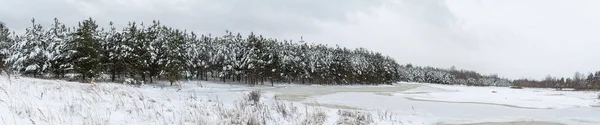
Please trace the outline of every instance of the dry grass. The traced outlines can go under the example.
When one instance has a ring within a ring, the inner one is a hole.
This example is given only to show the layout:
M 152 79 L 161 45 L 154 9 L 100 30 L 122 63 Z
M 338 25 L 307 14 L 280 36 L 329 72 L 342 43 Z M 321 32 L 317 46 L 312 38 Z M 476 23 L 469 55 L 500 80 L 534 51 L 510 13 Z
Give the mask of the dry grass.
M 301 125 L 322 125 L 326 121 L 328 116 L 327 115 L 325 112 L 319 109 L 318 109 L 310 113 L 307 112 L 305 113 L 309 115 L 301 122 Z
M 336 123 L 336 124 L 341 125 L 366 125 L 374 123 L 372 115 L 368 113 L 357 111 L 342 110 L 338 110 L 337 114 L 340 116 Z
M 275 99 L 273 106 L 274 104 L 273 110 L 274 110 L 280 114 L 285 118 L 292 117 L 292 115 L 297 114 L 298 108 L 295 106 L 290 102 L 287 104 L 284 102 L 278 99 Z
M 397 114 L 390 112 L 381 112 L 374 114 L 370 111 L 341 110 L 337 112 L 339 119 L 330 117 L 329 115 L 337 115 L 335 111 L 272 98 L 262 97 L 261 91 L 252 91 L 236 97 L 240 98 L 232 103 L 224 103 L 215 96 L 211 97 L 205 93 L 185 93 L 189 90 L 177 92 L 175 87 L 156 88 L 146 87 L 137 87 L 128 85 L 99 83 L 95 84 L 84 84 L 71 82 L 44 80 L 30 80 L 16 79 L 18 84 L 0 84 L 0 111 L 5 111 L 9 113 L 0 113 L 0 124 L 92 124 L 96 125 L 117 124 L 171 124 L 186 125 L 209 124 L 261 125 L 270 124 L 312 125 L 333 124 L 349 124 L 353 125 L 378 124 L 374 121 L 392 121 L 397 120 Z
M 439 123 L 438 125 L 564 125 L 566 124 L 552 122 L 536 121 L 515 121 L 513 122 L 488 122 L 478 123 L 460 124 L 443 124 Z
M 261 92 L 257 90 L 255 90 L 251 91 L 246 97 L 246 100 L 251 101 L 255 104 L 258 104 L 260 101 L 261 96 Z

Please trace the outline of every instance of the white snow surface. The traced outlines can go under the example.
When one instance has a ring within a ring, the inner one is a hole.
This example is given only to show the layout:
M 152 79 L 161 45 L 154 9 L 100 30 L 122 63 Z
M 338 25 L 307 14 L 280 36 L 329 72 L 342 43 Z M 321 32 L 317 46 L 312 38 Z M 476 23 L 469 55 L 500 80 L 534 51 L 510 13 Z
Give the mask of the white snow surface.
M 495 104 L 509 105 L 517 107 L 528 108 L 553 109 L 557 109 L 575 107 L 589 107 L 595 105 L 600 100 L 596 100 L 594 94 L 599 92 L 579 91 L 556 91 L 553 89 L 511 89 L 507 87 L 478 87 L 456 86 L 432 85 L 422 86 L 406 92 L 422 92 L 422 94 L 407 96 L 416 99 L 441 101 L 456 102 L 492 103 Z M 397 93 L 396 96 L 404 96 L 405 94 L 401 93 Z M 443 88 L 445 89 L 438 89 Z
M 479 87 L 457 86 L 417 83 L 400 83 L 393 85 L 371 86 L 331 86 L 288 84 L 278 84 L 274 87 L 264 86 L 249 87 L 243 84 L 200 81 L 185 81 L 176 86 L 169 86 L 165 83 L 140 86 L 125 85 L 117 83 L 96 83 L 92 84 L 18 77 L 9 79 L 3 75 L 0 79 L 0 124 L 109 124 L 114 125 L 131 124 L 245 124 L 251 119 L 259 118 L 265 124 L 273 125 L 322 124 L 336 124 L 343 120 L 351 119 L 337 112 L 359 112 L 367 114 L 371 120 L 370 124 L 422 125 L 479 123 L 529 121 L 540 121 L 564 124 L 583 125 L 600 124 L 600 99 L 596 99 L 599 92 L 589 91 L 558 91 L 551 89 L 511 89 L 503 87 Z M 263 93 L 259 104 L 253 105 L 243 99 L 251 90 L 259 90 Z M 315 122 L 315 115 L 321 113 L 327 116 L 321 122 Z M 277 109 L 285 109 L 286 115 Z

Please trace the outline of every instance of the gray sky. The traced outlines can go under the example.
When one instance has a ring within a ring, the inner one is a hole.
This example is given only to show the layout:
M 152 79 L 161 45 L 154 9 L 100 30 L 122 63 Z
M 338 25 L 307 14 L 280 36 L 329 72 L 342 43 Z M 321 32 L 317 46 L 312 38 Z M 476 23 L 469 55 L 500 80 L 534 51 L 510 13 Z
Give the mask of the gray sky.
M 237 32 L 246 32 L 253 31 L 271 37 L 297 40 L 302 36 L 309 42 L 350 47 L 363 47 L 392 56 L 399 62 L 448 68 L 452 66 L 462 69 L 474 70 L 487 74 L 495 73 L 508 78 L 533 78 L 540 79 L 549 74 L 561 77 L 571 77 L 576 70 L 585 73 L 600 70 L 600 8 L 600 1 L 596 0 L 253 0 L 78 0 L 0 0 L 0 20 L 6 23 L 13 30 L 21 31 L 30 25 L 30 18 L 35 17 L 37 21 L 49 27 L 55 17 L 72 26 L 88 17 L 92 17 L 104 26 L 114 20 L 117 26 L 123 26 L 129 21 L 140 21 L 149 22 L 154 19 L 160 20 L 164 24 L 174 27 L 203 33 L 222 34 L 227 29 Z

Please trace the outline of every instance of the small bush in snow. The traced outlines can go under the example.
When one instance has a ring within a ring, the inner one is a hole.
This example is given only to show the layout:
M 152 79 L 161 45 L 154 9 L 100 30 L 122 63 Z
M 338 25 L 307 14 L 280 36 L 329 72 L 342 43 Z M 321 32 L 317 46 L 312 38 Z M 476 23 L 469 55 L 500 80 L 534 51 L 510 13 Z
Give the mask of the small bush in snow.
M 276 99 L 273 105 L 276 107 L 273 107 L 275 111 L 276 111 L 282 115 L 284 117 L 290 117 L 294 114 L 298 114 L 297 111 L 297 107 L 294 106 L 293 103 L 289 103 L 289 105 L 280 100 Z
M 131 78 L 126 78 L 123 82 L 123 84 L 135 84 L 135 80 Z
M 124 78 L 123 84 L 139 85 L 143 85 L 144 83 L 144 81 L 140 81 L 132 78 L 126 78 L 125 80 Z
M 254 90 L 252 91 L 248 94 L 246 98 L 248 101 L 252 101 L 254 104 L 258 104 L 260 100 L 261 95 L 260 91 Z
M 523 89 L 523 87 L 521 86 L 512 86 L 509 88 L 514 89 Z
M 246 123 L 246 125 L 262 125 L 266 124 L 264 120 L 259 120 L 259 119 L 255 117 L 251 117 Z
M 339 119 L 338 120 L 336 123 L 336 124 L 341 125 L 366 125 L 370 124 L 374 122 L 371 114 L 363 112 L 356 111 L 338 110 Z
M 327 116 L 326 112 L 323 111 L 318 109 L 315 109 L 312 113 L 308 113 L 307 111 L 307 115 L 305 119 L 305 120 L 302 121 L 302 125 L 323 125 L 327 118 Z
M 599 93 L 597 98 L 600 99 L 600 93 Z

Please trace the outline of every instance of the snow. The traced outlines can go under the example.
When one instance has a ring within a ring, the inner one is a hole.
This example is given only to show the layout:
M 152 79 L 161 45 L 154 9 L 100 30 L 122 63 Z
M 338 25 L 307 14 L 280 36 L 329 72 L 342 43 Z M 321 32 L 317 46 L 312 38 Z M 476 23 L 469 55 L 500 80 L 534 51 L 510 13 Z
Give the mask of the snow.
M 337 112 L 342 110 L 310 106 L 300 103 L 274 99 L 274 94 L 267 92 L 263 95 L 259 104 L 251 104 L 243 98 L 249 91 L 257 89 L 267 89 L 271 87 L 248 87 L 236 84 L 218 84 L 213 82 L 199 81 L 184 81 L 178 87 L 166 86 L 167 82 L 151 85 L 139 86 L 139 87 L 114 83 L 96 83 L 92 84 L 69 82 L 58 80 L 46 80 L 23 77 L 8 79 L 3 75 L 0 79 L 0 111 L 0 124 L 117 124 L 229 124 L 244 124 L 252 120 L 269 124 L 294 124 L 303 123 L 334 124 L 338 122 Z M 398 120 L 394 117 L 385 117 L 375 114 L 370 111 L 359 111 L 370 115 L 373 119 L 372 123 L 376 124 L 383 123 L 393 123 Z M 392 116 L 390 112 L 387 116 Z
M 467 123 L 513 122 L 514 121 L 545 121 L 569 124 L 588 125 L 599 124 L 600 120 L 596 118 L 600 113 L 600 108 L 594 105 L 600 104 L 600 100 L 594 98 L 594 95 L 599 92 L 561 91 L 555 91 L 551 89 L 514 89 L 499 87 L 479 87 L 455 86 L 432 84 L 420 84 L 424 86 L 404 91 L 399 91 L 393 94 L 385 95 L 375 93 L 353 92 L 338 93 L 316 96 L 308 101 L 318 102 L 324 104 L 331 104 L 347 106 L 370 110 L 377 109 L 405 113 L 403 116 L 409 116 L 406 113 L 415 113 L 410 116 L 419 116 L 423 122 L 432 121 L 438 121 L 436 123 L 458 124 Z M 492 93 L 492 91 L 497 91 L 497 93 Z
M 589 107 L 597 102 L 594 98 L 594 92 L 557 91 L 550 89 L 526 89 L 522 90 L 518 89 L 511 89 L 507 87 L 476 87 L 456 86 L 432 85 L 431 86 L 443 87 L 447 90 L 429 91 L 433 87 L 426 87 L 430 89 L 417 88 L 411 92 L 428 92 L 428 93 L 410 96 L 411 98 L 425 100 L 445 101 L 454 102 L 464 102 L 487 103 L 500 104 L 526 108 L 553 109 L 561 108 L 580 107 Z M 425 91 L 418 91 L 419 89 L 423 89 Z M 401 92 L 396 95 L 403 95 Z
M 229 124 L 244 123 L 251 119 L 258 119 L 267 124 L 335 124 L 339 122 L 356 122 L 354 117 L 362 117 L 373 121 L 359 121 L 374 124 L 426 124 L 446 124 L 485 123 L 497 122 L 514 123 L 525 121 L 535 124 L 558 123 L 584 125 L 600 124 L 600 107 L 600 99 L 595 98 L 599 92 L 583 91 L 556 91 L 552 89 L 512 89 L 501 87 L 477 87 L 414 83 L 401 83 L 393 85 L 369 86 L 364 85 L 354 86 L 334 86 L 287 84 L 278 84 L 274 87 L 260 85 L 252 87 L 237 83 L 222 83 L 206 81 L 183 81 L 177 86 L 168 86 L 168 82 L 162 82 L 140 86 L 125 85 L 117 83 L 96 83 L 92 84 L 69 82 L 58 80 L 46 80 L 22 77 L 8 79 L 3 75 L 0 79 L 0 112 L 0 124 L 168 124 Z M 259 90 L 263 93 L 259 104 L 253 105 L 244 99 L 247 93 L 254 90 Z M 320 116 L 326 116 L 319 121 Z M 281 110 L 288 112 L 283 114 Z

